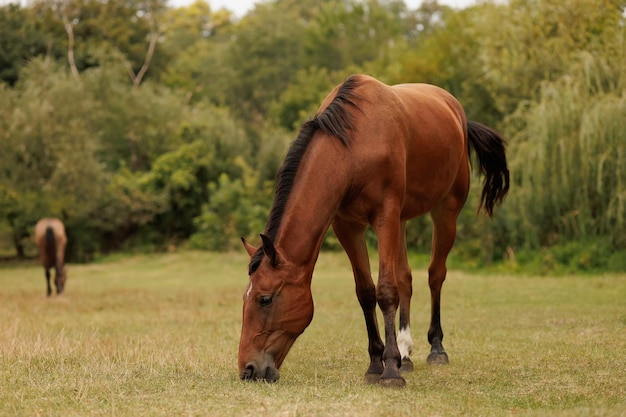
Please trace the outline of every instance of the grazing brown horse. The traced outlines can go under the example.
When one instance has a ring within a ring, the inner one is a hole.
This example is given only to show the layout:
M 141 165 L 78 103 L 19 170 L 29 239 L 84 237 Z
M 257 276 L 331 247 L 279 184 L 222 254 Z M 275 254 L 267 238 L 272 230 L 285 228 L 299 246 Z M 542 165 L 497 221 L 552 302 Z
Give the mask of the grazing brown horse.
M 432 251 L 428 272 L 432 311 L 428 339 L 431 345 L 428 363 L 448 363 L 448 357 L 442 345 L 443 334 L 440 322 L 440 291 L 446 275 L 446 260 L 455 240 L 457 217 L 467 198 L 470 182 L 469 149 L 476 151 L 481 173 L 485 176 L 481 205 L 490 216 L 495 204 L 501 202 L 508 191 L 509 179 L 503 138 L 493 130 L 476 122 L 467 122 L 463 108 L 453 96 L 438 87 L 425 84 L 405 84 L 390 86 L 366 75 L 352 75 L 326 97 L 315 117 L 304 124 L 290 149 L 278 174 L 275 198 L 259 249 L 242 240 L 250 256 L 249 281 L 243 300 L 243 321 L 238 356 L 239 375 L 242 379 L 275 382 L 279 377 L 279 369 L 292 345 L 313 319 L 311 283 L 314 268 L 325 233 L 331 224 L 351 262 L 356 286 L 356 294 L 363 311 L 369 342 L 370 364 L 365 379 L 386 386 L 405 386 L 400 369 L 411 369 L 410 302 L 412 291 L 412 277 L 407 258 L 404 226 L 409 219 L 429 213 L 433 222 Z M 372 280 L 364 231 L 369 224 L 378 238 L 379 258 L 379 276 L 376 286 Z M 384 343 L 380 336 L 375 308 L 378 303 L 384 318 Z M 400 334 L 396 337 L 395 320 L 398 306 L 400 310 Z
M 67 273 L 64 264 L 64 257 L 67 240 L 64 225 L 58 218 L 44 218 L 37 223 L 35 229 L 35 238 L 38 248 L 41 261 L 45 270 L 45 274 L 47 282 L 47 294 L 49 297 L 52 293 L 50 281 L 50 268 L 55 268 L 55 283 L 57 294 L 62 294 L 67 277 Z

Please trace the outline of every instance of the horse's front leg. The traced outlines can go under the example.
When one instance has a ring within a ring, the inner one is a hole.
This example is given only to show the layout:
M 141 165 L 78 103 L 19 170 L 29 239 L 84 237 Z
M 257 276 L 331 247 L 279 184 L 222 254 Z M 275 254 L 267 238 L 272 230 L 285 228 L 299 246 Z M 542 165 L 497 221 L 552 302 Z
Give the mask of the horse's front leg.
M 338 217 L 332 224 L 334 231 L 350 260 L 354 275 L 357 298 L 363 311 L 368 338 L 368 350 L 370 358 L 370 364 L 365 374 L 365 380 L 369 383 L 377 383 L 383 371 L 382 359 L 384 348 L 383 342 L 380 337 L 376 312 L 376 288 L 372 279 L 367 248 L 365 240 L 365 227 L 359 224 L 343 221 Z
M 395 285 L 393 275 L 392 268 L 387 269 L 383 266 L 380 273 L 377 289 L 377 300 L 383 314 L 385 334 L 385 348 L 383 354 L 384 369 L 379 382 L 384 386 L 405 386 L 405 379 L 400 375 L 401 357 L 397 342 L 395 327 L 395 320 L 399 302 L 399 298 L 397 286 Z
M 375 223 L 379 244 L 380 267 L 376 294 L 378 304 L 383 314 L 385 334 L 385 349 L 383 353 L 384 370 L 379 382 L 382 386 L 397 387 L 404 387 L 405 381 L 400 373 L 401 359 L 395 328 L 396 324 L 396 315 L 400 299 L 397 281 L 397 262 L 399 258 L 401 237 L 401 228 L 398 211 L 397 216 L 389 215 L 384 216 L 386 222 Z

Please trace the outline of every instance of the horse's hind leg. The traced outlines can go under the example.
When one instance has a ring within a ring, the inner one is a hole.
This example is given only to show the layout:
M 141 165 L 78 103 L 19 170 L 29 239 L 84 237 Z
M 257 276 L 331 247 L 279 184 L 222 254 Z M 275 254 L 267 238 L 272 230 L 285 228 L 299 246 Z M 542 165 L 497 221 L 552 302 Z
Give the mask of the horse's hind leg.
M 412 276 L 407 257 L 406 242 L 406 223 L 402 223 L 400 250 L 397 265 L 397 280 L 399 295 L 399 309 L 400 307 L 399 322 L 398 346 L 402 360 L 400 370 L 404 372 L 409 371 L 413 371 L 414 367 L 410 357 L 413 346 L 413 342 L 410 331 L 410 307 L 412 292 Z
M 60 271 L 56 266 L 55 268 L 55 277 L 54 282 L 57 296 L 58 294 L 59 296 L 62 292 L 62 288 L 60 284 L 61 276 Z
M 458 210 L 450 210 L 442 206 L 431 212 L 431 217 L 433 221 L 433 231 L 431 260 L 428 272 L 429 274 L 429 284 L 431 295 L 431 321 L 428 333 L 428 340 L 431 345 L 431 350 L 426 362 L 430 364 L 448 364 L 448 356 L 444 349 L 442 344 L 443 334 L 440 317 L 440 311 L 441 289 L 447 273 L 446 260 L 449 253 L 454 243 L 456 235 L 456 219 L 458 214 Z
M 51 296 L 52 292 L 51 284 L 50 282 L 50 278 L 51 274 L 50 273 L 50 269 L 46 268 L 45 269 L 45 273 L 47 285 L 47 296 Z
M 365 376 L 367 383 L 377 383 L 383 371 L 382 357 L 384 349 L 384 345 L 380 337 L 376 313 L 376 288 L 371 276 L 371 272 L 365 239 L 365 226 L 344 222 L 338 219 L 333 222 L 333 228 L 337 237 L 342 245 L 350 260 L 354 275 L 357 296 L 364 315 L 369 343 L 368 348 L 370 359 L 370 364 Z

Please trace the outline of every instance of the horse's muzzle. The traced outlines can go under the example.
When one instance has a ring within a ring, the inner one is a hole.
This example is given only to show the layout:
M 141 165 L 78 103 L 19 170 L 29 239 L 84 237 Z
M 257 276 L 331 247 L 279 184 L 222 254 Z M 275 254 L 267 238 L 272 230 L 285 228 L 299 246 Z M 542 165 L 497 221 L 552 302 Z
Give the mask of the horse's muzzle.
M 279 371 L 275 367 L 271 366 L 260 368 L 253 363 L 249 363 L 241 373 L 239 377 L 243 380 L 257 381 L 273 383 L 277 381 L 280 377 Z

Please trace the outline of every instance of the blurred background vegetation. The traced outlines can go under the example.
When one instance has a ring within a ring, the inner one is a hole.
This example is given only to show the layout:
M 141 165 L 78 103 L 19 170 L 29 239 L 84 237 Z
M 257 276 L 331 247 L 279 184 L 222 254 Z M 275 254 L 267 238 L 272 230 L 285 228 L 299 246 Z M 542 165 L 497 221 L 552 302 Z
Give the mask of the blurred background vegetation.
M 451 91 L 464 106 L 469 118 L 495 127 L 507 136 L 512 185 L 508 199 L 491 220 L 477 213 L 480 182 L 477 178 L 460 221 L 453 263 L 478 267 L 492 265 L 546 272 L 562 270 L 626 270 L 626 1 L 620 0 L 516 0 L 481 3 L 457 10 L 428 0 L 417 9 L 410 9 L 400 0 L 272 0 L 261 2 L 241 18 L 201 0 L 186 7 L 172 7 L 164 0 L 35 0 L 26 5 L 8 4 L 0 7 L 0 257 L 10 258 L 35 256 L 31 235 L 35 221 L 44 216 L 59 216 L 66 224 L 69 239 L 68 260 L 81 263 L 115 251 L 168 251 L 179 247 L 209 250 L 239 250 L 240 235 L 253 239 L 263 229 L 272 199 L 275 173 L 300 124 L 314 112 L 327 92 L 351 73 L 365 72 L 388 83 L 429 82 Z M 430 246 L 430 223 L 428 218 L 412 221 L 407 238 L 413 254 L 428 254 Z M 329 234 L 324 247 L 337 248 L 336 238 Z

